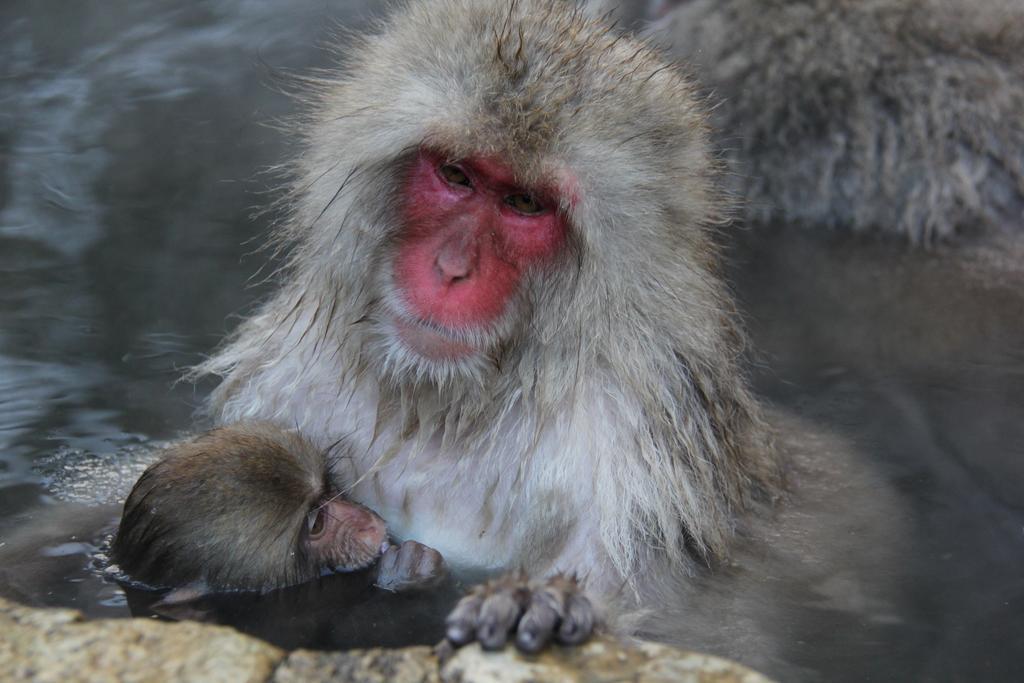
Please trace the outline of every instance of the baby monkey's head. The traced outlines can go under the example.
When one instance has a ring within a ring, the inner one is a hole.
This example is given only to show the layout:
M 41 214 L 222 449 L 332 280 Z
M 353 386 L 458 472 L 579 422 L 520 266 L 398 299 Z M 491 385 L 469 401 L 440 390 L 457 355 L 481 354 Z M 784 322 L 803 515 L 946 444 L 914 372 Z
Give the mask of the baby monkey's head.
M 331 483 L 328 455 L 297 435 L 264 423 L 242 423 L 210 431 L 169 448 L 161 459 L 146 470 L 129 495 L 111 550 L 111 558 L 130 578 L 153 588 L 201 585 L 210 590 L 267 590 L 306 582 L 327 572 L 358 570 L 374 563 L 388 543 L 385 522 L 371 510 L 342 498 Z

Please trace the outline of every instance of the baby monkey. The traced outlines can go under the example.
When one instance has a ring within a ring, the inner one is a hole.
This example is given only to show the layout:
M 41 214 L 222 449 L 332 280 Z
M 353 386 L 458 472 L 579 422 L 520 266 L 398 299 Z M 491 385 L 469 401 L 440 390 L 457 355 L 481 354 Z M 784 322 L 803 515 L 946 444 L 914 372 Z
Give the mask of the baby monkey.
M 376 586 L 393 591 L 433 586 L 443 578 L 447 569 L 439 552 L 410 540 L 397 547 L 389 542 L 385 522 L 375 512 L 343 498 L 331 482 L 328 454 L 299 436 L 264 423 L 240 423 L 207 432 L 173 446 L 141 476 L 126 500 L 122 518 L 111 548 L 111 558 L 128 577 L 151 588 L 172 588 L 195 594 L 224 591 L 264 591 L 304 583 L 328 573 L 354 571 L 370 567 L 378 558 Z M 328 450 L 343 458 L 346 444 L 341 441 Z

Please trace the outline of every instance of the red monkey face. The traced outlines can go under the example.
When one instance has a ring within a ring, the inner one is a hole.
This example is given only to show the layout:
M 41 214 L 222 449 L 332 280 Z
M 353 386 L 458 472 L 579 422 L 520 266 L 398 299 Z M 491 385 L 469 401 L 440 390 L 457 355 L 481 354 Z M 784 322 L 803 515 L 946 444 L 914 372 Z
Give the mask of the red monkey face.
M 414 162 L 406 184 L 403 231 L 399 237 L 393 273 L 401 311 L 395 321 L 400 341 L 413 352 L 432 361 L 458 360 L 482 351 L 480 339 L 508 312 L 528 270 L 557 256 L 565 240 L 566 226 L 556 193 L 543 188 L 528 188 L 518 184 L 509 168 L 497 160 L 473 157 L 454 162 L 435 152 L 421 151 Z

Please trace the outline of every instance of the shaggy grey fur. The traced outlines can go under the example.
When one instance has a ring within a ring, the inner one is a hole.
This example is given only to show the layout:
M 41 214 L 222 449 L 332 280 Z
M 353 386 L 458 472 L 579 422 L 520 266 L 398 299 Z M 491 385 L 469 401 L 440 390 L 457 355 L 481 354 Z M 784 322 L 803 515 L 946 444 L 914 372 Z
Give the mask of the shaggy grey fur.
M 693 62 L 706 87 L 720 103 L 715 123 L 736 169 L 748 220 L 775 220 L 856 231 L 895 231 L 916 244 L 929 244 L 965 231 L 1017 231 L 1024 227 L 1024 1 L 1008 0 L 696 0 L 683 3 L 652 30 L 672 42 L 676 53 Z
M 309 115 L 296 126 L 301 140 L 293 161 L 281 237 L 292 253 L 279 290 L 195 373 L 222 376 L 211 407 L 218 422 L 261 418 L 296 427 L 321 446 L 349 433 L 365 454 L 352 458 L 353 476 L 371 482 L 351 495 L 382 513 L 402 533 L 415 523 L 445 551 L 470 517 L 494 529 L 454 551 L 503 553 L 533 573 L 558 568 L 582 571 L 608 588 L 637 583 L 653 565 L 652 554 L 683 567 L 694 554 L 706 559 L 724 555 L 739 512 L 777 484 L 778 470 L 742 371 L 743 338 L 729 294 L 721 280 L 713 235 L 723 213 L 703 110 L 690 82 L 647 44 L 617 34 L 606 24 L 586 18 L 579 5 L 558 0 L 432 0 L 411 4 L 371 35 L 348 46 L 346 67 L 308 81 Z M 496 324 L 456 333 L 487 353 L 465 362 L 430 362 L 413 356 L 387 331 L 396 298 L 391 280 L 404 168 L 421 145 L 441 150 L 454 159 L 480 154 L 504 159 L 525 185 L 561 171 L 574 179 L 561 209 L 572 226 L 567 250 L 560 262 L 528 274 L 518 298 Z M 453 506 L 480 498 L 480 507 L 456 514 Z M 416 475 L 418 484 L 408 490 L 401 477 Z M 406 513 L 419 505 L 435 517 Z M 397 494 L 403 506 L 384 511 Z

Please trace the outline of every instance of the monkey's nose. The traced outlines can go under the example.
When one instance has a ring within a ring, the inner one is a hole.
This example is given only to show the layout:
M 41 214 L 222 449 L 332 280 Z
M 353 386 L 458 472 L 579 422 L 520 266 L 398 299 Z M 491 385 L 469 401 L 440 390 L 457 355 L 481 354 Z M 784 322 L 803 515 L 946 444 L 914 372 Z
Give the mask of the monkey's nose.
M 368 548 L 382 548 L 386 547 L 387 534 L 386 525 L 382 519 L 371 512 L 369 518 L 362 527 L 355 531 L 354 536 Z
M 474 236 L 466 232 L 460 232 L 447 239 L 441 246 L 436 256 L 435 265 L 438 274 L 445 285 L 450 285 L 470 277 L 475 270 L 478 258 L 478 247 Z

